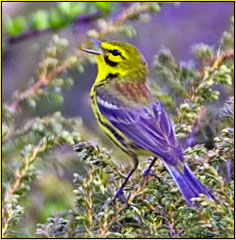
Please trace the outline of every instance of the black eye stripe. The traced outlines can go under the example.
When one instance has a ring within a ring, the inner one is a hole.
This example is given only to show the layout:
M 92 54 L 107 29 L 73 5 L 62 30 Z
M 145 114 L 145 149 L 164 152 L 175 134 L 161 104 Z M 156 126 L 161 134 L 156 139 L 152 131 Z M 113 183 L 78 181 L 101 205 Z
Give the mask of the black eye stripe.
M 116 56 L 120 55 L 121 57 L 121 55 L 120 51 L 116 50 L 112 50 L 111 53 L 115 56 Z
M 121 57 L 121 52 L 119 50 L 113 49 L 115 50 L 108 50 L 108 52 L 109 52 L 114 56 L 119 56 L 120 55 Z

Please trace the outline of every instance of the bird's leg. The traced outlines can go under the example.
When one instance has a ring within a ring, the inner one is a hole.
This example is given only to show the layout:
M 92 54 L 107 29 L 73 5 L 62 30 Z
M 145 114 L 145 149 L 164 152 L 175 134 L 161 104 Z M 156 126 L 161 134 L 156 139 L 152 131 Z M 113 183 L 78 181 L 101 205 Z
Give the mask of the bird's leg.
M 117 198 L 121 198 L 127 206 L 128 208 L 129 204 L 128 201 L 124 194 L 123 190 L 126 184 L 127 183 L 131 176 L 137 168 L 138 166 L 138 160 L 135 156 L 134 161 L 135 165 L 134 166 L 131 171 L 130 171 L 128 175 L 124 181 L 121 186 L 117 191 L 113 199 L 112 198 L 112 203 L 114 203 L 116 199 Z
M 144 170 L 143 175 L 145 177 L 150 176 L 154 176 L 152 177 L 158 178 L 158 177 L 151 169 L 152 165 L 153 166 L 157 159 L 157 157 L 154 157 L 151 162 L 149 166 Z

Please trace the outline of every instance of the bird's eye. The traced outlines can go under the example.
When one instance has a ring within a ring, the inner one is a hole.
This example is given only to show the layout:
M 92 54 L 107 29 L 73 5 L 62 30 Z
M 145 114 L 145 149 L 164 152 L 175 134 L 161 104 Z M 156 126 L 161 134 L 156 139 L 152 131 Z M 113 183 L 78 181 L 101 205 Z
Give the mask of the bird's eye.
M 113 56 L 116 56 L 121 55 L 120 51 L 116 50 L 112 50 L 111 52 Z

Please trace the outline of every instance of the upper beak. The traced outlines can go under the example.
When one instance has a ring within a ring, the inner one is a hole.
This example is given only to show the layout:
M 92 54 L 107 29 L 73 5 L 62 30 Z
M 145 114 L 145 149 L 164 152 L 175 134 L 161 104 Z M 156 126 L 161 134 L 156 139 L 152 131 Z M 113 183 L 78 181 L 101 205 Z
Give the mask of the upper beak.
M 87 49 L 80 49 L 88 53 L 96 55 L 102 55 L 103 54 L 102 50 L 101 52 L 93 50 Z M 88 38 L 92 41 L 97 45 L 100 47 L 101 47 L 101 41 L 98 40 L 88 36 Z
M 91 38 L 93 37 L 88 36 L 89 39 L 99 46 L 101 46 L 101 41 L 100 41 L 97 39 Z

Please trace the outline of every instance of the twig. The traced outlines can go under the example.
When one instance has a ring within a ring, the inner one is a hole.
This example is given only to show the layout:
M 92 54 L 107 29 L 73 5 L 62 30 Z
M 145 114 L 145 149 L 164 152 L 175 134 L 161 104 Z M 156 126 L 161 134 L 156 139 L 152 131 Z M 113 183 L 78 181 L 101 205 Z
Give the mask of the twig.
M 21 41 L 30 39 L 37 36 L 44 34 L 49 33 L 53 31 L 53 29 L 49 28 L 42 30 L 29 30 L 31 31 L 24 32 L 16 36 L 6 37 L 4 40 L 5 43 L 11 45 L 17 43 Z

